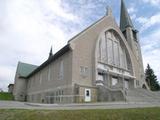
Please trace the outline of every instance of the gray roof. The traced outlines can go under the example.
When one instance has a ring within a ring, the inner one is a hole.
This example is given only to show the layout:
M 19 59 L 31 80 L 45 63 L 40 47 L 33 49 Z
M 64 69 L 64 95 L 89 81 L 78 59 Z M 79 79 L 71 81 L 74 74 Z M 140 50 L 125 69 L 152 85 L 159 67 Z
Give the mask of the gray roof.
M 20 77 L 26 77 L 38 67 L 39 66 L 33 65 L 26 63 L 19 62 L 18 65 L 17 69 L 17 73 L 19 76 Z
M 120 23 L 120 28 L 122 32 L 127 28 L 125 27 L 129 27 L 128 26 L 133 28 L 134 30 L 134 27 L 131 19 L 128 12 L 124 3 L 124 0 L 121 0 L 121 10 Z
M 54 61 L 66 53 L 71 50 L 70 47 L 70 45 L 68 44 L 65 46 L 56 53 L 55 54 L 50 56 L 47 60 L 35 69 L 26 76 L 26 78 L 28 78 L 32 76 L 44 68 L 52 62 Z

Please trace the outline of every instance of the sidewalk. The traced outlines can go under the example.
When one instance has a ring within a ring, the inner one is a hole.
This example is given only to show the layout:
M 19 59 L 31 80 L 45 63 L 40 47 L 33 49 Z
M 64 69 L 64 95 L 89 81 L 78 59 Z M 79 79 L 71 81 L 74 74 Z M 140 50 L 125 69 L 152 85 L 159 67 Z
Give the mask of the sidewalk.
M 150 102 L 146 103 L 148 102 L 114 102 L 98 103 L 88 103 L 72 104 L 48 104 L 32 103 L 24 102 L 8 101 L 0 101 L 0 109 L 44 109 L 61 110 L 71 110 L 76 109 L 74 110 L 83 109 L 117 109 L 132 108 L 136 108 L 153 107 L 160 107 L 160 103 Z

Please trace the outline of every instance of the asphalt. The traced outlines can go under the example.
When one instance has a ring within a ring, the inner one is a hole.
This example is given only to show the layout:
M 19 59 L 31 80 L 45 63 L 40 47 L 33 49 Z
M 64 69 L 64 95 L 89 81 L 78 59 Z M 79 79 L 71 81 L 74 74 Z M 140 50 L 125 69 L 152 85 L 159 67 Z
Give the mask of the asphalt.
M 71 110 L 88 109 L 121 109 L 134 108 L 138 108 L 155 107 L 160 107 L 160 103 L 152 102 L 114 102 L 98 103 L 91 103 L 75 104 L 47 104 L 31 103 L 25 102 L 9 101 L 0 101 L 0 109 L 40 109 L 57 110 Z

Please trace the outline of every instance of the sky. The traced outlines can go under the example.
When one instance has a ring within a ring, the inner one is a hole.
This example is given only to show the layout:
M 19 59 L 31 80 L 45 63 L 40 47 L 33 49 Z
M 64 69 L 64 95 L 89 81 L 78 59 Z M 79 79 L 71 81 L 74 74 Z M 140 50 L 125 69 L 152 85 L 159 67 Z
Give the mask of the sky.
M 14 79 L 17 65 L 19 61 L 28 63 L 38 65 L 42 64 L 48 57 L 51 45 L 53 49 L 53 53 L 55 53 L 66 44 L 68 40 L 84 29 L 88 26 L 92 24 L 106 14 L 106 7 L 109 6 L 112 8 L 113 14 L 118 24 L 119 24 L 120 10 L 120 0 L 0 0 L 0 88 L 6 91 L 9 83 L 14 83 Z M 160 82 L 160 16 L 160 0 L 124 0 L 135 27 L 139 32 L 139 39 L 141 46 L 144 65 L 145 69 L 148 62 L 152 67 Z

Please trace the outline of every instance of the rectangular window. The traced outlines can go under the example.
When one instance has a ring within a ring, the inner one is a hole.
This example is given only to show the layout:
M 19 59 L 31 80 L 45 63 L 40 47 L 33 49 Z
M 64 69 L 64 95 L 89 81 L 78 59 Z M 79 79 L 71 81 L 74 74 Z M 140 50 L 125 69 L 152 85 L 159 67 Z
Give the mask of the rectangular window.
M 40 71 L 39 76 L 40 74 L 39 81 L 41 85 L 42 83 L 42 73 Z
M 113 62 L 113 53 L 112 40 L 108 39 L 108 44 L 107 48 L 108 54 L 108 64 L 111 64 L 112 66 Z
M 123 56 L 124 60 L 124 68 L 127 69 L 128 69 L 127 66 L 126 55 L 126 51 L 124 49 L 124 58 Z
M 50 76 L 50 72 L 51 70 L 49 65 L 48 67 L 48 81 L 50 81 L 51 77 Z
M 102 51 L 101 47 L 102 41 L 100 38 L 99 45 L 99 59 L 101 62 Z
M 64 70 L 63 61 L 61 59 L 60 63 L 59 74 L 59 79 L 62 80 L 63 80 Z
M 32 87 L 31 86 L 31 80 L 29 78 L 28 84 L 28 88 Z
M 106 43 L 105 36 L 103 36 L 102 38 L 101 47 L 101 51 L 102 49 L 101 53 L 101 57 L 103 62 L 107 62 L 107 54 Z
M 88 67 L 85 67 L 84 69 L 84 73 L 86 74 L 87 77 L 88 71 Z
M 87 77 L 89 72 L 88 67 L 80 66 L 80 75 L 83 77 Z
M 80 74 L 83 75 L 84 71 L 84 67 L 82 66 L 80 66 Z
M 114 65 L 117 66 L 119 65 L 119 61 L 118 48 L 118 43 L 114 41 L 113 44 L 114 42 L 113 46 L 114 54 Z
M 33 78 L 32 81 L 32 85 L 34 88 L 35 84 L 35 76 L 31 77 Z
M 119 50 L 120 56 L 120 67 L 123 68 L 123 52 L 121 46 Z
M 126 69 L 126 55 L 125 50 L 120 47 L 119 51 L 120 49 L 120 67 Z
M 31 76 L 30 82 L 30 86 L 32 89 L 33 82 L 33 78 Z

